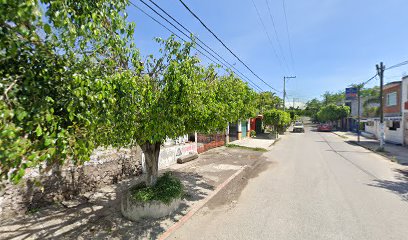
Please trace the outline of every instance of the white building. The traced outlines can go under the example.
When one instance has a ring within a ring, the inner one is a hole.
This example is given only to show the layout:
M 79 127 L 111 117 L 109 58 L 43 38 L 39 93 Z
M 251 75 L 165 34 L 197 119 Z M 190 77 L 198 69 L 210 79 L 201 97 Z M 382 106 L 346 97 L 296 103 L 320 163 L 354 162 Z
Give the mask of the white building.
M 402 91 L 402 100 L 401 109 L 403 121 L 403 125 L 404 133 L 403 132 L 404 138 L 404 145 L 408 146 L 408 75 L 402 78 L 402 80 L 401 93 Z

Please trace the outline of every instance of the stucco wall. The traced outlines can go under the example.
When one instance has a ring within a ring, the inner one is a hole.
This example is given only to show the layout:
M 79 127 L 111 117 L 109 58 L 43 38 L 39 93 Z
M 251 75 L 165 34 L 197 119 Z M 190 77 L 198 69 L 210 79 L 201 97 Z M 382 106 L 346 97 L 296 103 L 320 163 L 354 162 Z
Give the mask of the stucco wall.
M 404 130 L 402 121 L 401 120 L 400 127 L 395 130 L 390 130 L 387 126 L 386 124 L 387 120 L 385 120 L 384 123 L 384 138 L 386 142 L 389 142 L 399 144 L 403 144 L 404 140 L 404 135 L 403 137 Z M 372 120 L 369 119 L 368 121 L 374 121 L 374 125 L 372 126 L 365 126 L 365 131 L 369 133 L 371 133 L 375 135 L 378 140 L 380 136 L 379 120 L 378 119 Z
M 189 142 L 187 143 L 183 143 L 175 145 L 167 146 L 162 146 L 160 150 L 159 159 L 159 169 L 163 169 L 173 164 L 177 164 L 177 158 L 178 158 L 185 155 L 197 153 L 197 143 L 195 142 Z M 145 170 L 145 161 L 144 154 L 142 154 L 142 168 L 144 172 Z

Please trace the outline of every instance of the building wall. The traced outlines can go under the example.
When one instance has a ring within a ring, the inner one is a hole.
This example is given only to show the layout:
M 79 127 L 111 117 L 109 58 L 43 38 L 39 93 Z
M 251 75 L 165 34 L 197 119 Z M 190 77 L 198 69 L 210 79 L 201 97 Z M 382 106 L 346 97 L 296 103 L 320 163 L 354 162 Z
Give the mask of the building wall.
M 400 116 L 401 112 L 401 84 L 393 84 L 388 87 L 386 87 L 383 91 L 384 116 Z M 397 92 L 397 104 L 394 106 L 387 106 L 387 93 Z
M 405 103 L 408 103 L 408 76 L 407 76 L 403 78 L 402 79 L 401 93 L 402 97 L 401 111 L 404 112 L 408 112 L 408 108 L 405 108 Z
M 390 130 L 389 126 L 388 128 L 387 126 L 387 122 L 392 121 L 393 121 L 393 120 L 387 120 L 389 119 L 384 120 L 384 138 L 386 142 L 388 142 L 398 144 L 403 144 L 404 142 L 404 129 L 402 121 L 402 119 L 396 120 L 398 118 L 394 119 L 394 121 L 401 121 L 400 122 L 400 127 L 395 130 Z M 380 135 L 380 130 L 379 123 L 380 123 L 379 119 L 368 119 L 366 124 L 365 127 L 365 132 L 371 133 L 374 134 L 377 139 L 379 139 Z
M 408 146 L 408 112 L 405 112 L 403 116 L 404 122 L 403 120 L 404 132 L 404 145 L 407 146 Z

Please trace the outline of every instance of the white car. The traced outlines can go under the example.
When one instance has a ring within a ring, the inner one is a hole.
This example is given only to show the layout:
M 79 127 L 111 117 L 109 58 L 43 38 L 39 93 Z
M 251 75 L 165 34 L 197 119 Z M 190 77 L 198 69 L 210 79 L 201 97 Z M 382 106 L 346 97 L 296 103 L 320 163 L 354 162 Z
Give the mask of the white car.
M 302 122 L 295 122 L 293 128 L 293 132 L 304 132 L 304 126 Z

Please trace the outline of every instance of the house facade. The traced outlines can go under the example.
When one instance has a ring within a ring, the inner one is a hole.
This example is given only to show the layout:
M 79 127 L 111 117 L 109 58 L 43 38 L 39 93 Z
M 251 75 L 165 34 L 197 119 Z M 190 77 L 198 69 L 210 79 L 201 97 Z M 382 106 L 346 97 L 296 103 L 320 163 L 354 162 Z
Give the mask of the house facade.
M 408 75 L 402 78 L 401 92 L 402 98 L 401 110 L 402 112 L 404 139 L 404 145 L 407 146 L 408 146 Z
M 383 98 L 384 128 L 384 138 L 386 142 L 398 144 L 404 144 L 404 124 L 402 112 L 403 108 L 403 97 L 402 99 L 403 91 L 403 81 L 395 81 L 384 85 L 383 90 Z M 367 122 L 365 127 L 365 131 L 374 135 L 378 138 L 380 137 L 380 129 L 379 124 L 380 120 L 377 116 L 377 118 L 371 118 L 367 119 Z

